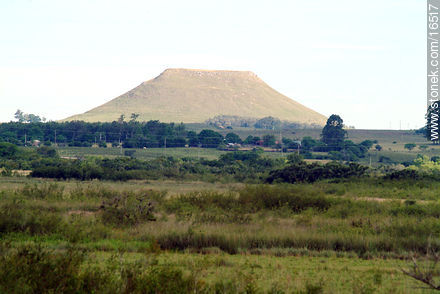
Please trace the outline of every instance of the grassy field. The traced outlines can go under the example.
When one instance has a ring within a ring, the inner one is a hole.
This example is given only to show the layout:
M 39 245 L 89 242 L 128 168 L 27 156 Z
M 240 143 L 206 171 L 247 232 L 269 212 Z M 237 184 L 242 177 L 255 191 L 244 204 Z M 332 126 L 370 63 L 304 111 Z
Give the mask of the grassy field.
M 61 157 L 74 157 L 91 156 L 108 157 L 112 158 L 120 156 L 124 156 L 124 152 L 128 150 L 135 150 L 135 154 L 133 156 L 140 159 L 147 160 L 157 158 L 162 156 L 187 157 L 214 159 L 218 158 L 222 154 L 226 153 L 228 151 L 223 151 L 212 148 L 198 148 L 194 147 L 190 148 L 154 148 L 142 149 L 120 148 L 104 148 L 82 147 L 61 147 L 57 149 Z
M 66 274 L 87 284 L 91 281 L 102 288 L 95 290 L 100 293 L 110 286 L 117 292 L 147 292 L 144 285 L 166 284 L 170 287 L 176 284 L 182 292 L 209 293 L 432 293 L 420 288 L 421 284 L 402 274 L 401 268 L 408 268 L 412 254 L 423 255 L 428 245 L 440 248 L 440 198 L 437 192 L 440 187 L 440 183 L 424 181 L 412 182 L 381 181 L 374 179 L 334 183 L 325 181 L 312 184 L 280 185 L 255 185 L 170 181 L 89 182 L 69 181 L 55 181 L 17 177 L 0 177 L 0 262 L 5 270 L 0 270 L 0 284 L 6 276 L 13 280 L 26 274 L 23 262 L 29 264 L 28 256 L 41 255 L 35 266 L 49 266 L 40 250 L 47 250 L 49 260 L 57 259 L 70 265 L 53 271 L 62 271 L 71 268 Z M 80 267 L 75 271 L 76 252 L 81 252 Z M 168 288 L 161 293 L 179 293 Z M 54 275 L 54 283 L 61 283 Z
M 214 148 L 199 148 L 195 147 L 187 148 L 150 148 L 146 149 L 116 148 L 105 148 L 83 147 L 61 147 L 56 149 L 61 157 L 84 157 L 93 156 L 113 158 L 120 156 L 124 156 L 126 150 L 135 150 L 133 157 L 144 160 L 154 159 L 163 156 L 171 156 L 179 158 L 185 157 L 196 158 L 203 158 L 211 160 L 218 159 L 220 155 L 227 153 L 228 151 L 219 150 Z M 276 152 L 265 152 L 263 156 L 274 158 L 285 157 L 286 153 Z

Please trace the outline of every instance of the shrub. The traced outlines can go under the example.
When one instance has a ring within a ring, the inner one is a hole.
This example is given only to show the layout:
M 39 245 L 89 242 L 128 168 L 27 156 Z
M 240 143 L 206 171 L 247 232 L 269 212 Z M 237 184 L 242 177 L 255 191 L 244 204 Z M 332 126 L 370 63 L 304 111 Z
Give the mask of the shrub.
M 403 169 L 405 170 L 398 171 L 394 171 L 384 176 L 385 179 L 394 180 L 405 180 L 409 179 L 416 180 L 420 178 L 422 178 L 416 170 L 408 169 Z
M 28 245 L 12 251 L 3 252 L 0 257 L 0 288 L 2 293 L 77 293 L 81 285 L 79 277 L 80 271 L 80 266 L 85 256 L 80 252 L 69 250 L 65 252 L 54 253 L 44 249 L 38 245 Z M 44 278 L 41 277 L 44 272 Z
M 289 207 L 292 211 L 297 212 L 310 208 L 314 208 L 318 210 L 327 210 L 332 205 L 332 201 L 329 199 L 316 192 L 309 193 L 305 193 L 305 191 L 300 191 L 296 188 L 284 186 L 275 186 L 261 185 L 256 187 L 248 187 L 239 191 L 239 203 L 244 206 L 250 211 L 262 209 L 276 209 L 285 206 Z
M 106 224 L 121 225 L 130 225 L 137 224 L 144 221 L 154 221 L 155 219 L 153 212 L 154 212 L 154 207 L 152 202 L 145 198 L 137 196 L 133 194 L 124 194 L 108 201 L 104 201 L 101 206 L 102 211 L 101 216 L 102 221 Z
M 332 179 L 356 177 L 360 177 L 365 174 L 368 167 L 363 166 L 356 163 L 350 163 L 347 165 L 336 162 L 332 162 L 322 165 L 317 163 L 307 164 L 304 162 L 297 162 L 286 167 L 280 170 L 276 170 L 272 171 L 266 180 L 268 183 L 279 182 L 295 183 L 298 182 L 307 182 L 311 183 L 323 179 Z
M 142 272 L 143 268 L 139 267 L 136 269 L 126 267 L 123 273 L 123 278 L 129 282 L 125 290 L 126 293 L 134 292 L 139 293 L 177 293 L 175 294 L 184 293 L 193 293 L 196 284 L 194 277 L 191 276 L 185 277 L 181 270 L 170 267 L 152 266 L 146 272 Z
M 158 265 L 153 262 L 141 262 L 120 264 L 112 257 L 104 267 L 93 266 L 85 262 L 85 253 L 72 248 L 62 251 L 57 251 L 46 249 L 37 244 L 32 243 L 13 250 L 3 243 L 0 249 L 0 292 L 5 293 L 190 293 L 199 292 L 203 289 L 195 280 L 194 276 L 185 274 L 179 269 L 169 266 Z M 41 277 L 44 272 L 44 278 Z
M 17 191 L 17 193 L 25 196 L 30 198 L 39 199 L 62 199 L 63 195 L 64 187 L 56 183 L 45 183 L 43 184 L 38 185 L 36 184 L 32 185 L 26 184 L 22 189 Z
M 0 234 L 15 232 L 27 232 L 32 235 L 54 233 L 58 231 L 63 222 L 62 218 L 58 215 L 52 212 L 45 212 L 39 209 L 34 208 L 32 209 L 21 203 L 9 203 L 1 206 L 0 209 Z

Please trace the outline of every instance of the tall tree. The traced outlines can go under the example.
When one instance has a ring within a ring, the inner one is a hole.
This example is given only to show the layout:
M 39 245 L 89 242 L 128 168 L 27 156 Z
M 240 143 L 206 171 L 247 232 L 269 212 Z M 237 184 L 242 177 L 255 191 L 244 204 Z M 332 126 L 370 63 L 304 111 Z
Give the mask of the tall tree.
M 14 113 L 14 118 L 17 119 L 18 123 L 19 121 L 20 123 L 25 121 L 24 113 L 20 110 L 18 108 L 15 114 Z
M 23 123 L 35 123 L 43 121 L 47 121 L 46 120 L 44 117 L 43 120 L 40 116 L 33 114 L 29 114 L 25 113 L 18 109 L 14 115 L 14 118 L 18 120 L 18 122 Z
M 338 115 L 332 114 L 327 121 L 325 126 L 322 131 L 321 137 L 323 142 L 331 149 L 337 149 L 341 146 L 344 141 L 347 132 L 343 128 L 343 122 L 342 118 Z
M 201 131 L 198 135 L 199 142 L 201 143 L 204 148 L 217 148 L 219 144 L 223 142 L 223 136 L 219 133 L 212 130 L 206 129 Z
M 136 121 L 139 116 L 139 114 L 137 113 L 132 113 L 130 117 L 130 122 L 133 123 Z

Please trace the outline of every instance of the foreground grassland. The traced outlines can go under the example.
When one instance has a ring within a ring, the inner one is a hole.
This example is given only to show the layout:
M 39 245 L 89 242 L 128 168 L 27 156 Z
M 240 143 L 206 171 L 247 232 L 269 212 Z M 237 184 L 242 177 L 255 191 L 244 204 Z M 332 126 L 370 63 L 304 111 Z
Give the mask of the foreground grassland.
M 43 292 L 58 289 L 53 292 L 147 293 L 431 293 L 419 288 L 423 285 L 402 274 L 401 269 L 409 266 L 412 254 L 424 255 L 427 246 L 440 250 L 440 198 L 438 194 L 440 183 L 424 181 L 366 179 L 291 185 L 256 185 L 208 183 L 181 181 L 78 182 L 74 181 L 55 181 L 15 177 L 2 177 L 0 181 L 0 278 L 1 292 L 33 293 L 30 289 L 37 287 Z M 33 271 L 56 273 L 47 275 L 43 282 Z

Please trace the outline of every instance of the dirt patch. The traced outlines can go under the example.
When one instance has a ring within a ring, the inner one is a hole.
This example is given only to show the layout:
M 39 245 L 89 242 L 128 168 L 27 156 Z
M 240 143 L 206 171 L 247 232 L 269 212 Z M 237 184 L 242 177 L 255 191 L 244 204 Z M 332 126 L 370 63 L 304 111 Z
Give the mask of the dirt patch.
M 90 216 L 95 215 L 96 212 L 80 210 L 71 210 L 66 213 L 70 216 L 71 215 L 77 215 Z

